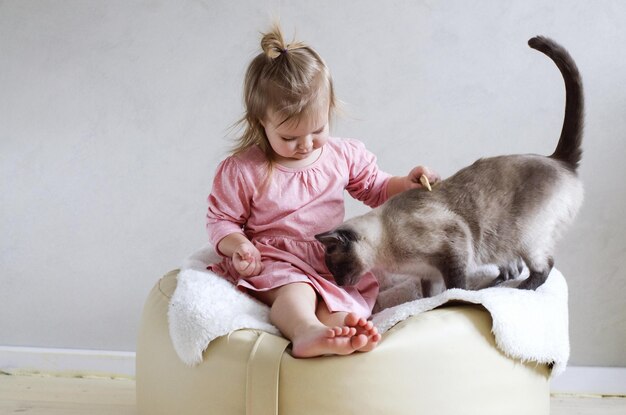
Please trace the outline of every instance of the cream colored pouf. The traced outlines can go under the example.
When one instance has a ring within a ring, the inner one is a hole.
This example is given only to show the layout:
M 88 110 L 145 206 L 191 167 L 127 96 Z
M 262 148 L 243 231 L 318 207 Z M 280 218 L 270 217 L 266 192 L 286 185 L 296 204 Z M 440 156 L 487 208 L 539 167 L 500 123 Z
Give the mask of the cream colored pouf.
M 175 289 L 177 270 L 163 277 L 151 291 L 144 307 L 136 355 L 137 400 L 139 415 L 251 415 L 369 414 L 374 415 L 427 414 L 534 415 L 549 414 L 549 368 L 545 365 L 510 359 L 497 349 L 491 330 L 491 316 L 482 307 L 466 304 L 443 307 L 411 317 L 384 333 L 382 340 L 374 351 L 343 356 L 295 359 L 288 352 L 288 341 L 280 337 L 256 330 L 239 330 L 211 342 L 204 354 L 202 363 L 194 367 L 185 366 L 175 353 L 169 336 L 167 314 L 169 300 Z

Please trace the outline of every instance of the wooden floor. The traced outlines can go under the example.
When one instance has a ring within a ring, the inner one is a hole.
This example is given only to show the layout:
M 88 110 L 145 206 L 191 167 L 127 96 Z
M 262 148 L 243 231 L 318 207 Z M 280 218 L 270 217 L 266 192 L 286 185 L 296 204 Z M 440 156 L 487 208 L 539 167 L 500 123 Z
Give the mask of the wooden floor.
M 95 415 L 126 415 L 137 414 L 135 406 L 135 381 L 128 379 L 56 377 L 35 375 L 22 376 L 18 375 L 0 375 L 0 415 L 17 414 L 72 415 L 76 414 Z M 558 395 L 551 398 L 551 415 L 626 415 L 626 397 L 573 396 L 565 395 Z

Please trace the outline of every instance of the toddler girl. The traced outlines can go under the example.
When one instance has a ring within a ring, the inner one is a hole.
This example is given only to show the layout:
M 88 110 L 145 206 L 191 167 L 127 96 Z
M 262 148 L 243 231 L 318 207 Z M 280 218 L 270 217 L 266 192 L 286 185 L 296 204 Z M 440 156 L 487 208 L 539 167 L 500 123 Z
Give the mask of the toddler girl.
M 378 169 L 375 157 L 358 141 L 329 136 L 329 120 L 337 106 L 331 76 L 324 62 L 314 50 L 300 42 L 285 44 L 280 28 L 276 25 L 261 40 L 262 52 L 252 60 L 246 73 L 244 91 L 246 112 L 242 122 L 246 128 L 231 155 L 219 164 L 208 201 L 207 227 L 210 239 L 224 260 L 208 267 L 271 307 L 270 320 L 292 343 L 292 354 L 296 357 L 309 357 L 330 354 L 346 355 L 358 351 L 372 351 L 381 337 L 368 319 L 378 294 L 378 283 L 372 274 L 365 275 L 355 287 L 338 287 L 324 262 L 324 247 L 313 236 L 338 226 L 344 219 L 344 192 L 372 207 L 378 206 L 396 193 L 420 186 L 419 177 L 424 173 L 432 183 L 439 177 L 423 167 L 416 167 L 405 177 L 392 177 Z

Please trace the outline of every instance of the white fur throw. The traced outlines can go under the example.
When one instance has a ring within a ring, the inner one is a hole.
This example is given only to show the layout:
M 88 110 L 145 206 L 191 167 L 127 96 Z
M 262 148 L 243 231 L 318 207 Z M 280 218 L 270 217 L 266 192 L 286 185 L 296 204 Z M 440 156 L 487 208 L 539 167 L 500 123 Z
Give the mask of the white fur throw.
M 382 334 L 399 322 L 409 317 L 435 308 L 453 299 L 483 305 L 490 313 L 493 320 L 492 330 L 498 347 L 509 357 L 553 365 L 552 377 L 564 372 L 569 356 L 568 313 L 568 291 L 564 276 L 554 268 L 546 282 L 535 291 L 521 290 L 505 286 L 501 286 L 474 291 L 455 289 L 448 290 L 434 296 L 409 302 L 385 309 L 373 316 L 373 322 Z M 182 361 L 189 365 L 196 365 L 202 361 L 202 353 L 213 339 L 243 328 L 258 329 L 274 334 L 280 333 L 269 321 L 269 307 L 238 290 L 228 281 L 206 270 L 206 266 L 219 258 L 209 246 L 203 248 L 185 260 L 178 276 L 178 284 L 170 302 L 168 315 L 170 335 L 175 349 Z

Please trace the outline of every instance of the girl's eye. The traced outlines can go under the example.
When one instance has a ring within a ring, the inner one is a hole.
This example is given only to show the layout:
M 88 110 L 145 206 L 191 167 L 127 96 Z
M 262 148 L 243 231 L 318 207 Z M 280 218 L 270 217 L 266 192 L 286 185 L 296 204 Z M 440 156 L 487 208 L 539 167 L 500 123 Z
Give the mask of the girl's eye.
M 281 139 L 285 141 L 293 141 L 297 139 L 299 137 L 289 137 L 281 136 Z M 323 127 L 311 133 L 311 134 L 316 135 L 318 135 L 324 132 L 325 128 L 325 126 L 323 126 Z

